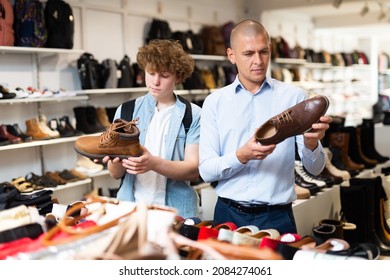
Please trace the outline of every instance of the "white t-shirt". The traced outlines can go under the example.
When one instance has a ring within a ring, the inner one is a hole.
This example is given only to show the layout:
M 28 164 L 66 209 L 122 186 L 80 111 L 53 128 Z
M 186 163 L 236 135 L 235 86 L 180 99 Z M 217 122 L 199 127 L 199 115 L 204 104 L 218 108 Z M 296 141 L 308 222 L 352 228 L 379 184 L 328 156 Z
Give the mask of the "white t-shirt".
M 175 105 L 159 110 L 155 106 L 155 111 L 148 128 L 145 141 L 145 146 L 153 156 L 165 157 L 165 140 L 167 137 L 168 132 L 173 109 Z M 142 201 L 148 204 L 152 204 L 165 205 L 166 185 L 166 177 L 153 171 L 149 171 L 142 174 L 137 174 L 134 185 L 135 191 L 134 193 L 136 201 Z

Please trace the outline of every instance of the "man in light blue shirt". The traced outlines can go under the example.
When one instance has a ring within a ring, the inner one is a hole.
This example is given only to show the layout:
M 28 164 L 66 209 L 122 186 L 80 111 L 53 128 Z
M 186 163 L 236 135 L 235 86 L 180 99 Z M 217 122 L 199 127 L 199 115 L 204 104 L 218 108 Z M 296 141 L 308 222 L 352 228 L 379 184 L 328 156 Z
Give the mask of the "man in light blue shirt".
M 313 174 L 319 174 L 324 167 L 325 159 L 320 141 L 324 136 L 332 119 L 327 116 L 321 116 L 320 123 L 312 124 L 313 131 L 287 139 L 276 145 L 263 146 L 255 140 L 254 134 L 259 126 L 271 118 L 307 98 L 306 93 L 301 89 L 274 79 L 266 75 L 271 53 L 270 40 L 268 33 L 260 23 L 250 20 L 244 20 L 231 31 L 231 47 L 227 51 L 228 59 L 237 66 L 238 74 L 233 83 L 216 91 L 207 97 L 202 108 L 200 138 L 200 162 L 199 169 L 201 177 L 207 182 L 217 181 L 216 191 L 218 198 L 213 218 L 220 223 L 231 221 L 238 226 L 255 225 L 261 229 L 270 228 L 276 229 L 281 233 L 293 233 L 297 231 L 291 205 L 296 198 L 294 187 L 295 144 L 306 169 Z

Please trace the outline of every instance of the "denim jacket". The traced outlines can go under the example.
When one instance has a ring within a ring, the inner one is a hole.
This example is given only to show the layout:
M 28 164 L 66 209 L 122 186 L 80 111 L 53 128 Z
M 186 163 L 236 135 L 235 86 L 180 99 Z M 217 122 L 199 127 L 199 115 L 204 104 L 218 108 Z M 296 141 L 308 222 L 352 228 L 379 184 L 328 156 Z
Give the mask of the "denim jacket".
M 184 127 L 182 123 L 186 107 L 177 97 L 175 107 L 172 115 L 167 139 L 165 139 L 166 151 L 165 159 L 170 160 L 184 160 L 184 150 L 186 144 L 199 144 L 200 124 L 200 107 L 191 103 L 192 113 L 192 123 L 189 130 L 186 135 Z M 198 215 L 199 198 L 194 188 L 190 186 L 189 182 L 173 180 L 168 178 L 166 186 L 166 205 L 177 209 L 180 216 L 185 217 L 193 217 Z M 154 113 L 154 109 L 158 101 L 149 93 L 136 99 L 133 116 L 139 118 L 138 125 L 140 132 L 139 138 L 141 145 L 144 145 L 147 131 L 149 124 Z M 124 177 L 120 188 L 117 194 L 117 199 L 134 202 L 135 201 L 134 192 L 134 187 L 135 175 L 126 173 Z M 121 114 L 121 104 L 117 110 L 114 119 L 120 118 Z

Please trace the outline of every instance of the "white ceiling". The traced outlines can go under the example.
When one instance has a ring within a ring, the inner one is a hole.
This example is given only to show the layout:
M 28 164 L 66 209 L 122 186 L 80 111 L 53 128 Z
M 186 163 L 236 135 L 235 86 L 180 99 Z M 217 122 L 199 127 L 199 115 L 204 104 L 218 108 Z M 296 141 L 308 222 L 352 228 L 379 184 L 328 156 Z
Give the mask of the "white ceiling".
M 343 0 L 338 8 L 332 5 L 334 0 L 277 0 L 269 1 L 247 0 L 247 5 L 254 5 L 262 11 L 271 10 L 292 13 L 306 17 L 310 16 L 316 29 L 332 30 L 334 32 L 346 33 L 350 34 L 354 33 L 376 35 L 390 34 L 390 0 L 369 1 L 361 0 Z M 381 4 L 386 15 L 381 21 L 378 18 L 381 12 Z M 360 12 L 367 3 L 368 11 L 363 17 Z

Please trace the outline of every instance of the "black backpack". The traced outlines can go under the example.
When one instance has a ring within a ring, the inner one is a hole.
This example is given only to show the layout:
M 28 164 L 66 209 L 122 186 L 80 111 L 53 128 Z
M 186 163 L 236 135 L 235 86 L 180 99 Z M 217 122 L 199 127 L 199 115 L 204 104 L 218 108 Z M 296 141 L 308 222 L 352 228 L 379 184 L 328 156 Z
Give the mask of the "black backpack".
M 82 89 L 94 89 L 103 88 L 103 84 L 101 74 L 101 67 L 98 61 L 94 57 L 91 53 L 83 53 L 77 61 L 77 65 Z
M 145 42 L 147 43 L 154 39 L 171 39 L 172 37 L 172 32 L 168 22 L 164 20 L 157 19 L 153 19 L 149 28 L 149 29 Z
M 120 71 L 120 77 L 118 80 L 118 88 L 129 88 L 134 86 L 135 78 L 134 70 L 130 63 L 130 59 L 128 55 L 124 55 L 118 66 L 118 70 Z
M 48 37 L 46 47 L 55 48 L 73 49 L 74 33 L 74 18 L 72 9 L 69 4 L 62 0 L 48 0 L 46 4 L 44 12 L 45 16 L 46 25 L 48 32 Z
M 42 3 L 38 0 L 16 0 L 14 6 L 14 20 L 15 42 L 15 46 L 34 47 L 45 47 L 46 45 L 48 34 L 45 19 L 44 13 L 44 9 Z
M 186 135 L 188 132 L 192 122 L 192 110 L 190 102 L 185 99 L 179 95 L 177 95 L 177 98 L 186 105 L 185 113 L 182 122 L 184 126 Z M 125 120 L 129 121 L 133 120 L 133 114 L 134 110 L 135 102 L 136 99 L 133 99 L 122 103 L 121 114 L 121 118 Z

